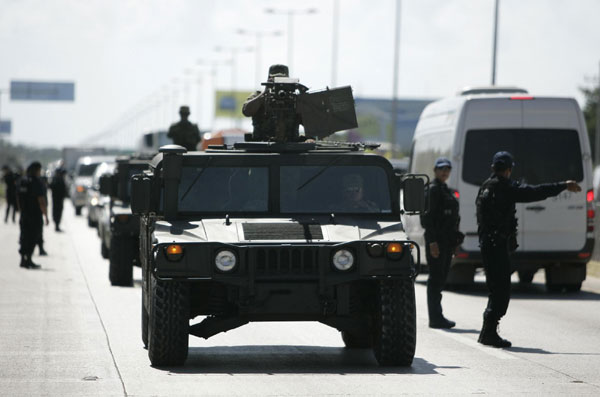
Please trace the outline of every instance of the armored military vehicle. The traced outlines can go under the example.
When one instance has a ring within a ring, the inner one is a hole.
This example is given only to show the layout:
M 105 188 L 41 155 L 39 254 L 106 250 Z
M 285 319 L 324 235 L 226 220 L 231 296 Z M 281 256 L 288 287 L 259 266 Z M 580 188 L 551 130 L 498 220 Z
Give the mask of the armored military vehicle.
M 172 145 L 162 147 L 145 172 L 133 177 L 131 206 L 134 214 L 140 214 L 140 256 L 143 277 L 142 310 L 142 339 L 154 367 L 183 365 L 188 355 L 189 334 L 204 338 L 256 321 L 317 321 L 338 329 L 347 348 L 372 348 L 377 361 L 384 366 L 409 366 L 413 361 L 416 339 L 414 280 L 420 259 L 419 247 L 407 238 L 400 220 L 401 212 L 418 213 L 424 208 L 424 180 L 412 175 L 397 176 L 386 158 L 364 152 L 365 145 L 313 142 L 246 142 L 209 148 L 204 152 L 187 152 L 183 147 Z M 201 321 L 191 324 L 198 317 Z
M 109 260 L 109 280 L 113 286 L 133 286 L 133 265 L 140 266 L 139 255 L 139 233 L 140 229 L 139 216 L 132 214 L 130 206 L 131 177 L 142 172 L 148 168 L 149 159 L 141 157 L 122 157 L 117 159 L 113 174 L 105 174 L 100 179 L 100 193 L 110 197 L 110 203 L 104 207 L 103 213 L 100 217 L 98 228 L 101 241 L 101 252 L 103 257 Z

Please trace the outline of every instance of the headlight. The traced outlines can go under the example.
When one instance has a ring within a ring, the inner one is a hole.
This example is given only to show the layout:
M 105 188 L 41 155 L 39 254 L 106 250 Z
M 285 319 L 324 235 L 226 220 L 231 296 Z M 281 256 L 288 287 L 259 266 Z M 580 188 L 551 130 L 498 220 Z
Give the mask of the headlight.
M 227 250 L 221 250 L 216 254 L 215 259 L 215 265 L 217 269 L 223 272 L 227 272 L 232 271 L 235 267 L 237 263 L 237 258 L 234 252 Z
M 350 250 L 344 249 L 340 249 L 335 253 L 333 257 L 332 262 L 336 269 L 343 271 L 349 270 L 353 266 L 354 262 L 354 256 Z

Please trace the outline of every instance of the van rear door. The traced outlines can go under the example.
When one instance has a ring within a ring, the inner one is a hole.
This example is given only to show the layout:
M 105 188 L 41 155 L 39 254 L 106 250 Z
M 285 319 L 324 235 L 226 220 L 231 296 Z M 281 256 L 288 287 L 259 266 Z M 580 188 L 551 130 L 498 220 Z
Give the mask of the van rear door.
M 572 193 L 565 191 L 558 195 L 540 202 L 520 204 L 523 209 L 520 232 L 523 236 L 523 249 L 528 252 L 551 251 L 574 251 L 582 249 L 586 241 L 586 194 L 585 171 L 581 139 L 587 138 L 580 135 L 579 110 L 571 100 L 538 98 L 534 100 L 521 101 L 523 105 L 523 125 L 522 134 L 519 138 L 519 157 L 524 159 L 523 167 L 518 176 L 524 183 L 531 184 L 557 182 L 572 179 L 582 184 L 583 193 Z

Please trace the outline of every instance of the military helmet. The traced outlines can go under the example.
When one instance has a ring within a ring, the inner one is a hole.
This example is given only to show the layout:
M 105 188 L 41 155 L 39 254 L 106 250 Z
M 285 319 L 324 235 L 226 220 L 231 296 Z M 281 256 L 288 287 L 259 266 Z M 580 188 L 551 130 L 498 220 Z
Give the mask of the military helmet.
M 268 78 L 279 77 L 289 77 L 289 70 L 287 66 L 282 64 L 275 64 L 270 66 Z
M 181 113 L 190 114 L 190 110 L 189 106 L 185 105 L 181 105 L 179 111 L 180 115 Z

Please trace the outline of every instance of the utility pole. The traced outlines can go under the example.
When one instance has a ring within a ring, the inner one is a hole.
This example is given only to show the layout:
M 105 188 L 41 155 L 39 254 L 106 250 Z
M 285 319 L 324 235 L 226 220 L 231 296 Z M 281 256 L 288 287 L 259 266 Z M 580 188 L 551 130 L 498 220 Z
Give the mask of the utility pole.
M 283 35 L 283 32 L 279 30 L 271 31 L 247 30 L 248 29 L 238 29 L 236 33 L 243 35 L 250 35 L 255 37 L 255 83 L 257 87 L 260 87 L 261 81 L 261 74 L 262 72 L 261 68 L 262 46 L 262 37 L 272 36 L 274 37 Z
M 391 126 L 391 134 L 390 141 L 392 158 L 395 157 L 396 151 L 396 142 L 398 111 L 398 101 L 399 57 L 400 31 L 401 0 L 396 0 L 395 32 L 394 40 L 393 77 L 392 115 Z
M 495 0 L 494 24 L 493 41 L 492 67 L 491 85 L 494 86 L 496 83 L 496 73 L 497 51 L 497 38 L 498 24 L 498 20 L 499 0 Z

